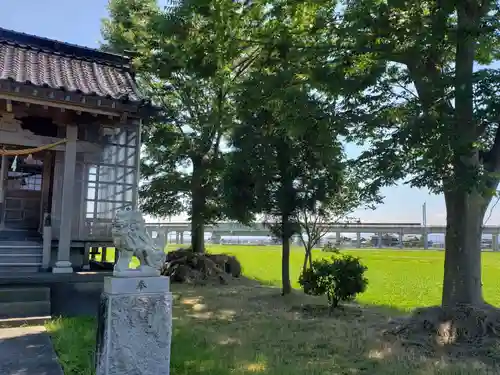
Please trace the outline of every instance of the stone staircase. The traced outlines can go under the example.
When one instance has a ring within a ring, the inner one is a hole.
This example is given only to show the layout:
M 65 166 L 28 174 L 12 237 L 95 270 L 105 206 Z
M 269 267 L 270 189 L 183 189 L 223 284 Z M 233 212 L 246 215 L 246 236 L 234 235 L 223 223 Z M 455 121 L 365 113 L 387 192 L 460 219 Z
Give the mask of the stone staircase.
M 42 265 L 43 247 L 39 233 L 21 230 L 1 230 L 0 235 L 0 327 L 12 327 L 30 324 L 43 324 L 51 316 L 50 287 L 33 284 L 17 285 L 11 282 L 20 277 L 37 275 Z
M 41 242 L 26 240 L 22 241 L 16 240 L 18 241 L 0 241 L 0 276 L 15 275 L 21 273 L 29 273 L 38 272 L 42 266 L 43 246 Z
M 50 287 L 36 286 L 0 286 L 0 328 L 5 327 L 12 327 L 26 325 L 35 325 L 42 324 L 50 318 L 51 314 Z

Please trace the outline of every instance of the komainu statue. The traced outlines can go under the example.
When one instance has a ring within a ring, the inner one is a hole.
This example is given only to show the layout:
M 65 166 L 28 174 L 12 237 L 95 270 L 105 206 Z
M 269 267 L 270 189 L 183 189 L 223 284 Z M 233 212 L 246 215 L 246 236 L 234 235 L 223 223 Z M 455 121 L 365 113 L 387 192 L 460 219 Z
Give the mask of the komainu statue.
M 159 250 L 153 245 L 153 241 L 146 229 L 145 221 L 140 211 L 129 209 L 125 209 L 116 213 L 112 223 L 112 231 L 113 241 L 117 251 L 118 256 L 118 260 L 114 267 L 113 275 L 125 277 L 148 276 L 159 276 L 166 259 L 166 255 L 163 250 Z M 140 266 L 136 269 L 131 269 L 129 265 L 134 255 L 140 261 Z

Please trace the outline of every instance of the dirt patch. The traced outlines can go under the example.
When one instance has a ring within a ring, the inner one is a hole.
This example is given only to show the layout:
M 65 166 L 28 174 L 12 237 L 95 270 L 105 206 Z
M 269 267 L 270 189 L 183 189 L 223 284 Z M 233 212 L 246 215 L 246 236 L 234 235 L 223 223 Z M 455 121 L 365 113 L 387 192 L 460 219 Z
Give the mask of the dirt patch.
M 386 332 L 387 337 L 392 337 L 408 347 L 417 347 L 420 351 L 430 355 L 437 353 L 444 355 L 455 361 L 462 361 L 466 358 L 479 359 L 484 363 L 496 364 L 500 363 L 500 314 L 500 309 L 487 304 L 479 306 L 462 305 L 446 311 L 439 306 L 416 309 L 410 316 L 392 320 L 393 327 Z

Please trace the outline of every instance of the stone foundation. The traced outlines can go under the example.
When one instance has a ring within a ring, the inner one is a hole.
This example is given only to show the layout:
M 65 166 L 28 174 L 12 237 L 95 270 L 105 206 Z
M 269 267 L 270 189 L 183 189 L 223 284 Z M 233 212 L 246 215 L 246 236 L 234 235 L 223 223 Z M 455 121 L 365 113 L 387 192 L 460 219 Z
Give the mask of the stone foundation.
M 104 290 L 102 294 L 99 312 L 95 365 L 97 375 L 169 375 L 170 354 L 172 319 L 172 296 L 169 290 L 169 279 L 165 277 L 106 277 L 104 284 Z

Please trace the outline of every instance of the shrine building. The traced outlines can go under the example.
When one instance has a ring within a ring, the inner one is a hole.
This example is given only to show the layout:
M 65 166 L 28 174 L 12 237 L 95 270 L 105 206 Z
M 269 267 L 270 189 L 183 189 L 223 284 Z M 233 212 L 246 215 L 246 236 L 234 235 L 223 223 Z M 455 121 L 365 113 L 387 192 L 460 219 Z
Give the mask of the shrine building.
M 88 263 L 90 249 L 103 246 L 112 246 L 110 223 L 116 210 L 137 206 L 138 192 L 140 136 L 141 123 L 152 109 L 149 102 L 142 98 L 137 88 L 129 59 L 122 56 L 0 28 L 0 275 L 33 273 L 48 271 L 61 274 L 85 269 Z

